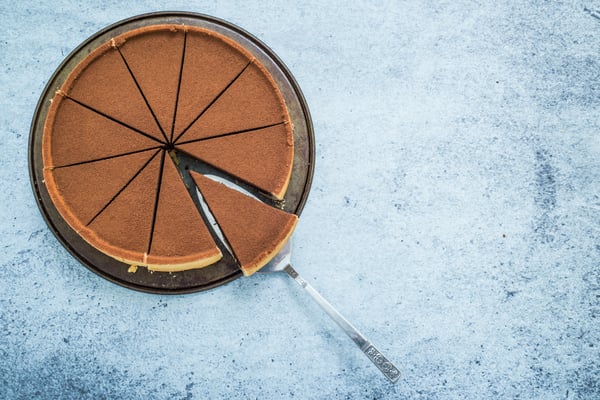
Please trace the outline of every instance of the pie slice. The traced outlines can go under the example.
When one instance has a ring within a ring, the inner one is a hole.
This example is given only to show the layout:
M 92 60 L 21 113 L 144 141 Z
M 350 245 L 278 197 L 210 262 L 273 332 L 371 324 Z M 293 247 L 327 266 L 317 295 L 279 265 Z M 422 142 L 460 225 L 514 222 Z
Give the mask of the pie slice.
M 62 92 L 73 99 L 101 113 L 135 128 L 159 140 L 163 140 L 163 136 L 146 105 L 143 98 L 115 45 L 122 41 L 113 39 L 101 46 L 81 61 L 69 76 L 61 88 Z
M 186 35 L 185 58 L 182 73 L 175 128 L 174 132 L 178 134 L 191 124 L 194 120 L 236 76 L 250 62 L 250 56 L 231 41 L 210 31 L 197 29 L 187 29 Z
M 148 257 L 146 262 L 149 269 L 161 271 L 178 271 L 193 268 L 199 268 L 212 264 L 220 259 L 222 255 L 203 221 L 180 176 L 171 160 L 166 159 L 164 164 L 156 212 L 155 222 Z
M 120 50 L 148 103 L 166 135 L 170 137 L 174 115 L 182 59 L 184 40 L 183 26 L 169 25 L 159 25 L 140 29 L 123 35 L 124 43 L 119 46 Z
M 99 250 L 116 259 L 131 265 L 144 265 L 146 262 L 151 231 L 156 197 L 155 193 L 158 183 L 161 163 L 164 159 L 164 150 L 161 155 L 154 157 L 151 161 L 107 206 L 94 220 L 85 227 L 83 236 L 88 242 Z
M 251 197 L 195 172 L 190 172 L 225 238 L 231 247 L 235 256 L 240 264 L 243 273 L 247 276 L 252 274 L 262 267 L 274 256 L 280 251 L 290 237 L 298 220 L 297 216 L 269 206 Z
M 55 194 L 57 207 L 62 212 L 69 224 L 78 230 L 83 229 L 111 200 L 121 190 L 150 162 L 152 158 L 156 158 L 158 150 L 154 150 L 94 161 L 78 165 L 54 168 L 46 173 L 46 186 Z
M 271 77 L 261 65 L 254 61 L 241 70 L 237 78 L 212 104 L 190 128 L 181 135 L 175 142 L 195 140 L 232 132 L 258 128 L 270 125 L 289 121 L 287 112 L 283 99 Z
M 193 142 L 177 144 L 177 148 L 259 188 L 266 192 L 270 193 L 278 199 L 282 199 L 286 191 L 292 170 L 293 152 L 293 140 L 288 124 L 281 123 L 270 127 L 232 135 L 226 135 Z
M 56 95 L 53 101 L 46 124 L 47 135 L 43 137 L 43 150 L 46 167 L 54 167 L 74 164 L 108 157 L 129 152 L 133 152 L 158 147 L 159 143 L 144 136 L 78 104 L 71 100 L 60 95 Z M 99 136 L 103 140 L 98 140 Z

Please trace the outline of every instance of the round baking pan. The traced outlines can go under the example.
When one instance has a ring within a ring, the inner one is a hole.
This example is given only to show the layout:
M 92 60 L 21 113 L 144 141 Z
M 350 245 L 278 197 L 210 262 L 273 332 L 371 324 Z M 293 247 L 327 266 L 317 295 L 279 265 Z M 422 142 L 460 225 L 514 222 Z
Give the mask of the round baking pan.
M 210 289 L 224 284 L 242 276 L 236 261 L 225 252 L 223 259 L 213 265 L 199 269 L 170 273 L 149 271 L 145 268 L 140 268 L 134 273 L 128 272 L 128 266 L 98 251 L 81 238 L 61 217 L 50 198 L 43 180 L 42 135 L 51 99 L 78 63 L 92 51 L 112 38 L 128 31 L 146 26 L 162 24 L 182 24 L 201 27 L 221 34 L 237 42 L 262 63 L 272 76 L 283 96 L 292 122 L 294 142 L 294 158 L 291 180 L 283 201 L 276 205 L 286 211 L 299 215 L 306 201 L 312 181 L 314 161 L 314 133 L 307 104 L 295 80 L 283 62 L 262 42 L 244 30 L 232 24 L 210 16 L 184 12 L 161 12 L 136 16 L 116 23 L 96 33 L 81 44 L 64 60 L 50 79 L 38 102 L 31 126 L 29 145 L 29 168 L 32 187 L 39 207 L 49 227 L 65 248 L 85 266 L 99 275 L 113 282 L 131 289 L 160 294 L 186 293 Z M 189 159 L 183 166 L 186 170 L 195 168 L 194 159 Z

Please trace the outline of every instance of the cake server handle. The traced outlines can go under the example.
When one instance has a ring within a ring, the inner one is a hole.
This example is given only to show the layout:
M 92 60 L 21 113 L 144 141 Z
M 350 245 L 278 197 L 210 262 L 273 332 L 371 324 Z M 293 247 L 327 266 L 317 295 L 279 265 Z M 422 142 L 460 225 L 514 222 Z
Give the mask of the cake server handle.
M 396 383 L 400 377 L 400 372 L 379 350 L 346 319 L 324 298 L 320 294 L 316 289 L 303 279 L 291 265 L 287 264 L 283 270 L 296 281 L 303 289 L 307 291 L 315 302 L 335 321 L 362 351 L 384 375 L 391 383 Z

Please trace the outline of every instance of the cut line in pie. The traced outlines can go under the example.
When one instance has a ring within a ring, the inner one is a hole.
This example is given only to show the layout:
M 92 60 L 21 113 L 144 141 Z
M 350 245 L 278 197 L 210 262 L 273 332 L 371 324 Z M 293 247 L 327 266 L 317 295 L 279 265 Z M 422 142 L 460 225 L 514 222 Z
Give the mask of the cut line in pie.
M 219 170 L 231 181 L 239 180 L 277 200 L 283 199 L 291 178 L 294 153 L 293 126 L 283 97 L 274 79 L 260 62 L 237 43 L 219 33 L 203 28 L 163 23 L 135 29 L 112 38 L 85 57 L 71 72 L 53 97 L 44 126 L 42 141 L 43 174 L 48 194 L 61 216 L 80 237 L 102 253 L 127 264 L 147 267 L 151 270 L 173 272 L 205 267 L 221 260 L 223 247 L 210 228 L 185 182 L 188 171 L 177 167 L 178 154 L 184 153 Z M 247 275 L 254 273 L 270 260 L 290 236 L 298 217 L 211 180 L 199 172 L 191 171 L 193 180 L 225 237 L 242 272 Z

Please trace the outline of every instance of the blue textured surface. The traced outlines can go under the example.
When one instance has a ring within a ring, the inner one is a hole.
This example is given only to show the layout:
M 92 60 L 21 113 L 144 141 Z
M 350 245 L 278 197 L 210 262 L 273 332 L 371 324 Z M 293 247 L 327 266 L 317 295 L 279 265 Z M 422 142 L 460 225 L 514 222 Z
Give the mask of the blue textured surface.
M 205 293 L 171 297 L 143 294 L 118 287 L 87 271 L 64 250 L 46 226 L 35 204 L 28 179 L 27 146 L 30 120 L 43 87 L 62 59 L 85 38 L 107 25 L 135 14 L 165 9 L 161 1 L 56 1 L 28 1 L 0 4 L 0 120 L 2 149 L 0 164 L 0 398 L 126 399 L 283 398 L 320 399 L 396 398 L 419 399 L 600 399 L 600 4 L 589 2 L 518 2 L 416 1 L 349 4 L 317 1 L 266 6 L 245 1 L 169 1 L 168 8 L 206 13 L 231 21 L 253 33 L 273 48 L 294 73 L 311 107 L 317 139 L 317 161 L 312 192 L 295 235 L 294 261 L 298 269 L 403 371 L 403 379 L 395 386 L 388 384 L 334 324 L 286 276 L 253 276 Z

